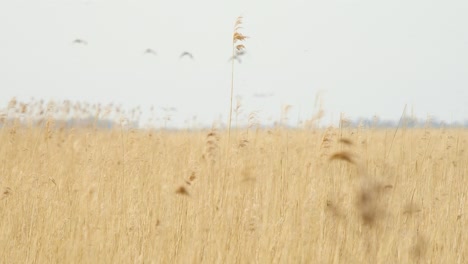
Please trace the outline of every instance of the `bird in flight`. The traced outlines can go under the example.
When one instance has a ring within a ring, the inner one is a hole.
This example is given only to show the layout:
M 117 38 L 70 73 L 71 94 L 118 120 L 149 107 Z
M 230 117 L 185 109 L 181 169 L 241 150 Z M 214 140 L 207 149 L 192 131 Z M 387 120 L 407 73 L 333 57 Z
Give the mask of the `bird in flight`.
M 88 43 L 88 42 L 82 39 L 76 39 L 71 43 L 76 44 L 87 45 Z
M 145 50 L 144 53 L 145 54 L 157 55 L 155 51 L 153 49 L 149 48 Z
M 192 54 L 186 51 L 184 51 L 180 56 L 179 58 L 181 59 L 186 56 L 193 60 L 194 58 Z

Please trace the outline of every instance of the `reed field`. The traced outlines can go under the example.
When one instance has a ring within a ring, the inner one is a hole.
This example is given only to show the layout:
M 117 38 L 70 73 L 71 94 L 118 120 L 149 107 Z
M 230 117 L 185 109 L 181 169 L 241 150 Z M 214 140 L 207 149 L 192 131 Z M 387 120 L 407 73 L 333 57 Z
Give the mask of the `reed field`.
M 93 125 L 69 127 L 47 117 L 47 109 L 40 121 L 28 121 L 28 106 L 15 104 L 7 110 L 17 118 L 2 118 L 0 132 L 0 263 L 468 263 L 467 210 L 468 176 L 468 133 L 467 129 L 421 128 L 378 129 L 370 127 L 291 129 L 280 126 L 273 128 L 254 127 L 230 130 L 230 139 L 225 129 L 171 131 L 159 129 L 134 129 L 123 125 L 104 130 Z

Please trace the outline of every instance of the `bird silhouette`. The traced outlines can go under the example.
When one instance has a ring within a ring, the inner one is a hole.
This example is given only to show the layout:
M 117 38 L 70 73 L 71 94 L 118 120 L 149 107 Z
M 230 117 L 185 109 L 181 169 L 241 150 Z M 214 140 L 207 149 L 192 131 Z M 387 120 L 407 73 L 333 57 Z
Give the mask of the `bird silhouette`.
M 75 44 L 86 45 L 88 45 L 88 42 L 82 39 L 76 39 L 71 43 Z
M 179 58 L 181 59 L 186 56 L 193 60 L 194 58 L 192 54 L 190 52 L 184 51 L 180 56 Z
M 145 50 L 144 53 L 145 54 L 157 55 L 155 51 L 153 49 L 149 48 Z

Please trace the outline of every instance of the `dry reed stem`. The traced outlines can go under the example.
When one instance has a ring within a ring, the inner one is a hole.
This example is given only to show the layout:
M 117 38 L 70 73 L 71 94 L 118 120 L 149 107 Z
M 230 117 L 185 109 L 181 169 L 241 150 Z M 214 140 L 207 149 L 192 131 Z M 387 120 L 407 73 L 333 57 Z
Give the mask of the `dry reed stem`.
M 248 38 L 248 37 L 242 34 L 239 30 L 243 28 L 241 27 L 242 23 L 243 16 L 239 16 L 236 20 L 234 26 L 234 30 L 232 38 L 232 44 L 231 67 L 231 82 L 230 103 L 230 107 L 228 125 L 228 143 L 229 143 L 231 136 L 232 113 L 233 111 L 233 103 L 234 81 L 234 63 L 236 59 L 240 61 L 240 57 L 245 54 L 245 45 L 236 43 L 241 42 Z

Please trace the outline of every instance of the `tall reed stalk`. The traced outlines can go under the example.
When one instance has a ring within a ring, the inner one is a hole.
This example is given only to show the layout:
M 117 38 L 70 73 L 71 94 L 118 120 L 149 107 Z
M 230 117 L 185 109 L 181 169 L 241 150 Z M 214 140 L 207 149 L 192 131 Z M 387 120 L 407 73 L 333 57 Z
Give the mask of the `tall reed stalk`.
M 245 54 L 245 46 L 241 43 L 248 37 L 239 32 L 240 29 L 242 29 L 242 21 L 243 17 L 239 16 L 236 20 L 234 25 L 232 45 L 231 68 L 231 81 L 230 104 L 230 108 L 228 124 L 228 140 L 230 140 L 231 129 L 232 117 L 233 100 L 234 82 L 234 68 L 235 60 L 240 61 L 240 57 Z

